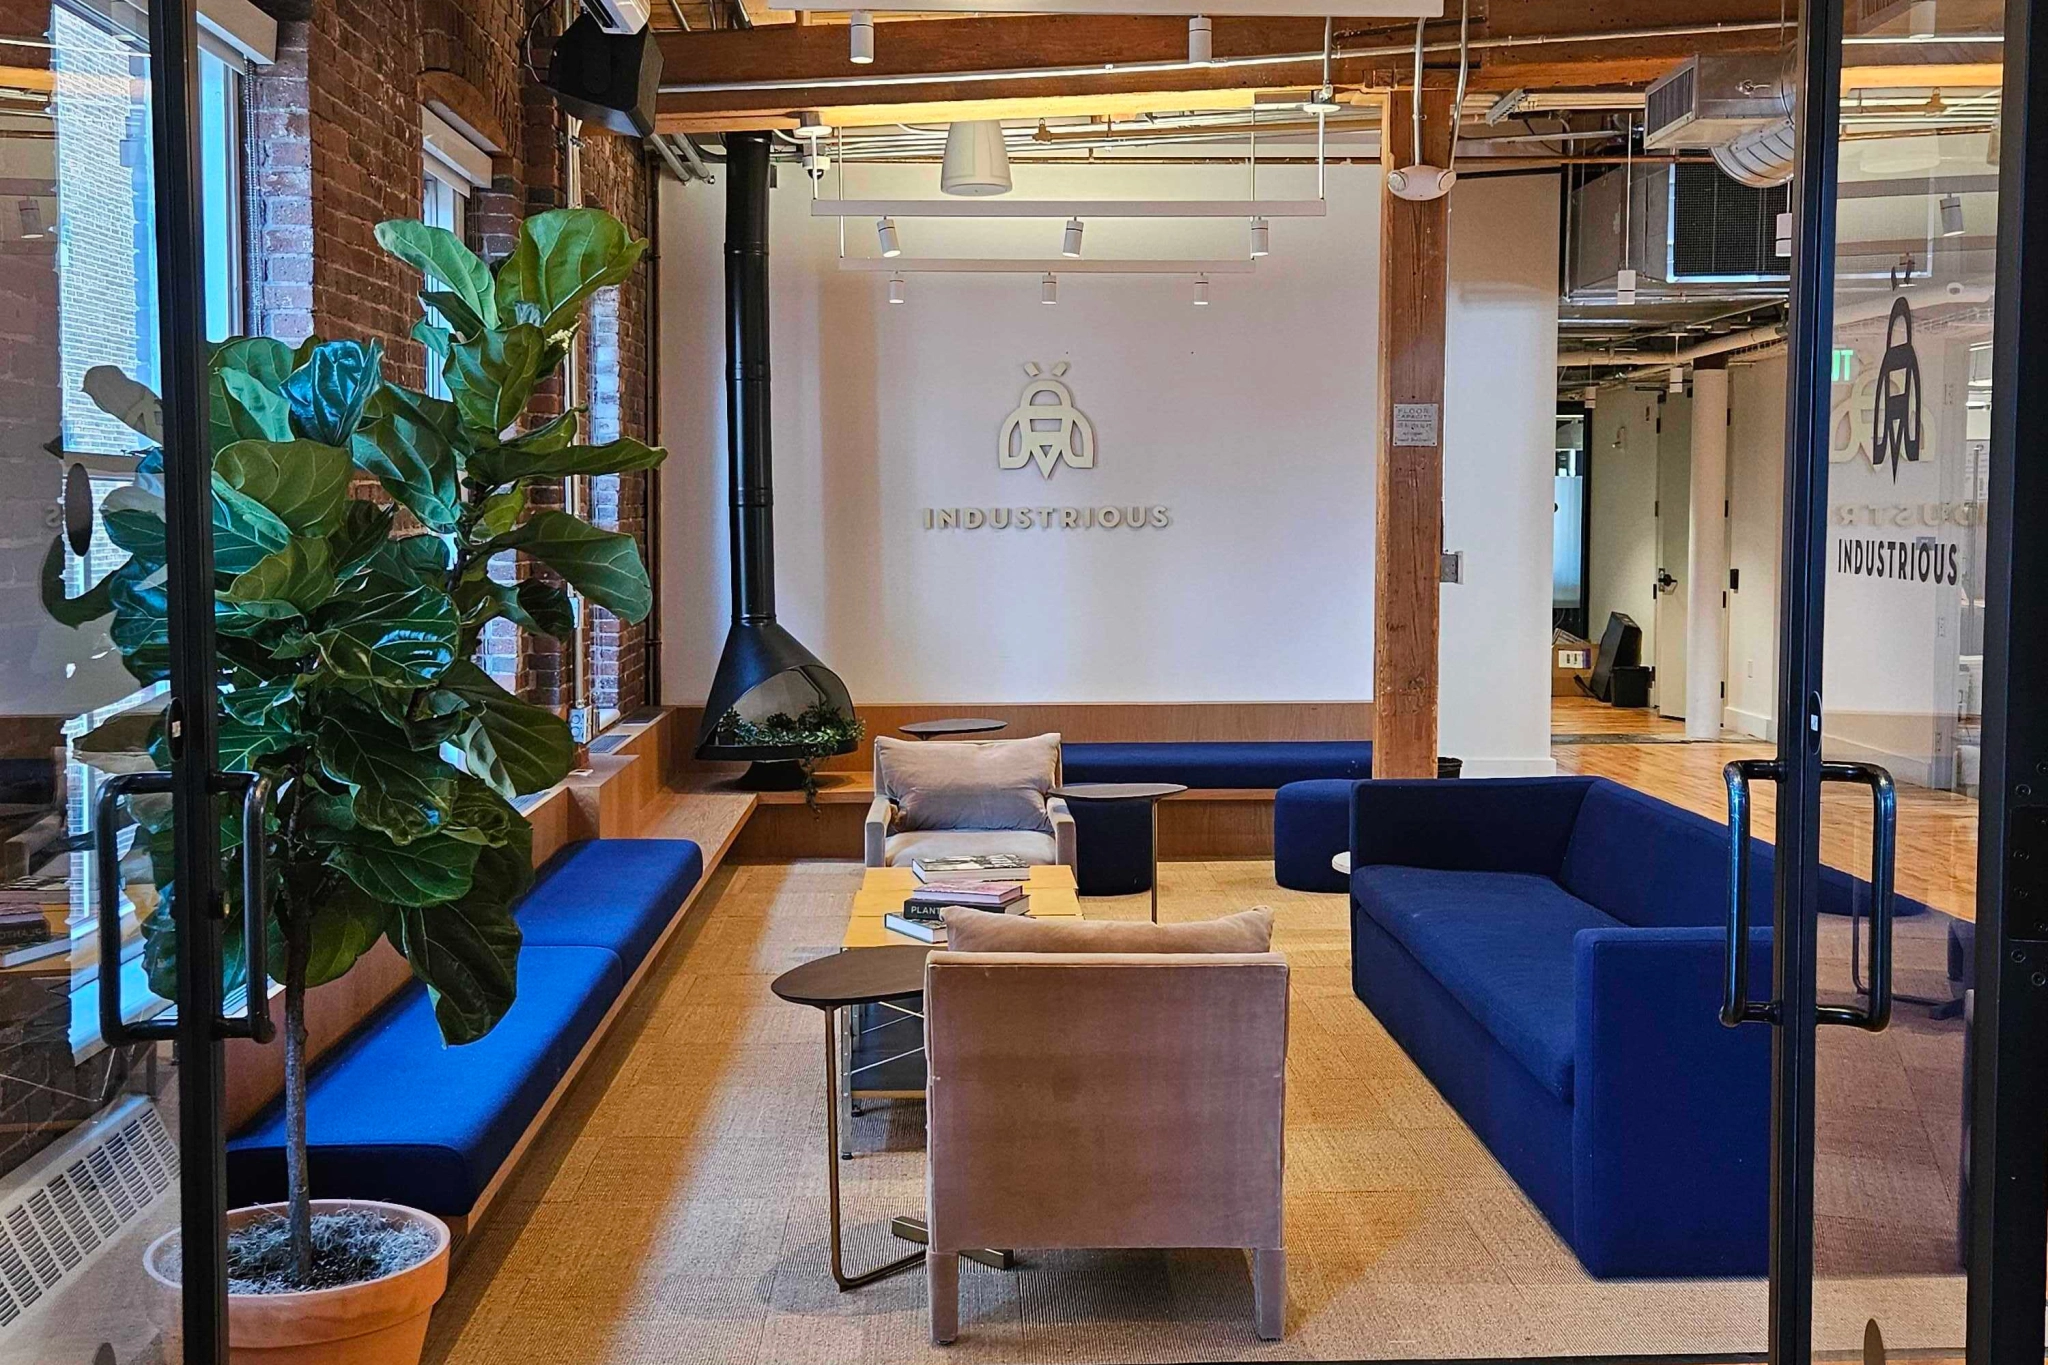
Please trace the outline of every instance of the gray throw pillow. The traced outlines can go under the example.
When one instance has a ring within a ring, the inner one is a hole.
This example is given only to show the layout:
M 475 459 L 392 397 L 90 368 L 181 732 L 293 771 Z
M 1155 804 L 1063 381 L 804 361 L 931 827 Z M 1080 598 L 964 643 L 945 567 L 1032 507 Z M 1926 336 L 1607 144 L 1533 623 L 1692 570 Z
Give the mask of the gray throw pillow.
M 1268 907 L 1256 907 L 1208 921 L 1155 924 L 1144 921 L 1086 920 L 1063 917 L 1041 920 L 962 907 L 946 907 L 943 912 L 948 932 L 947 949 L 954 952 L 1108 953 L 1261 953 L 1269 951 L 1274 913 Z
M 879 736 L 874 742 L 878 793 L 896 802 L 899 830 L 1051 830 L 1045 795 L 1055 784 L 1061 737 L 1054 733 L 1027 739 L 988 741 L 903 741 Z

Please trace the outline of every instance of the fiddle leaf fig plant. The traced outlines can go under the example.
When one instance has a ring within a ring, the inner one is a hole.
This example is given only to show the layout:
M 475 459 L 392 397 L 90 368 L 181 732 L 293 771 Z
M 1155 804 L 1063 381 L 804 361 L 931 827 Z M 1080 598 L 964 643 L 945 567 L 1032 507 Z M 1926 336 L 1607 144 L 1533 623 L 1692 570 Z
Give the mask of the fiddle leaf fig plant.
M 580 411 L 524 423 L 535 390 L 562 366 L 589 296 L 629 275 L 648 245 L 601 211 L 575 208 L 526 219 L 515 252 L 492 269 L 449 232 L 417 222 L 384 222 L 376 232 L 384 249 L 424 274 L 418 337 L 451 396 L 439 399 L 387 379 L 377 343 L 238 338 L 210 355 L 215 624 L 218 646 L 219 766 L 270 777 L 274 795 L 265 830 L 272 923 L 268 960 L 250 971 L 237 935 L 229 950 L 231 977 L 283 986 L 290 1265 L 279 1283 L 312 1283 L 313 1242 L 306 1160 L 306 991 L 343 975 L 381 939 L 392 942 L 428 989 L 444 1040 L 462 1044 L 486 1035 L 514 1003 L 521 936 L 511 909 L 531 881 L 531 828 L 513 802 L 563 779 L 577 751 L 564 719 L 510 693 L 474 661 L 484 629 L 493 620 L 568 639 L 577 617 L 568 589 L 634 623 L 651 610 L 649 578 L 633 539 L 556 510 L 528 510 L 534 488 L 568 477 L 653 468 L 665 453 L 630 439 L 584 444 Z M 77 597 L 66 594 L 64 545 L 52 545 L 42 580 L 48 612 L 73 627 L 101 621 L 130 673 L 147 684 L 168 676 L 162 451 L 145 449 L 133 485 L 107 497 L 104 534 L 131 557 Z M 143 925 L 146 965 L 158 993 L 172 995 L 176 959 L 168 811 L 140 797 L 133 807 L 159 899 Z M 80 742 L 81 756 L 108 766 L 167 766 L 161 715 L 139 735 L 133 714 Z M 145 436 L 161 429 L 161 413 L 103 377 L 96 387 L 122 396 L 121 420 Z M 558 575 L 499 582 L 489 565 L 506 552 L 524 556 Z M 238 867 L 240 828 L 224 823 L 223 848 Z M 373 479 L 390 501 L 351 496 Z

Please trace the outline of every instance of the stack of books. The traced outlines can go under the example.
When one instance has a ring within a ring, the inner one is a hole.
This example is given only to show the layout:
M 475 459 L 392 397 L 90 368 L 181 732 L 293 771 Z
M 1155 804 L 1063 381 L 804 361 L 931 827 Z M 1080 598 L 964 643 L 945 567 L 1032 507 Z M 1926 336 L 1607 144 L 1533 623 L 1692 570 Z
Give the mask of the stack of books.
M 5 966 L 41 955 L 35 952 L 23 953 L 18 950 L 62 948 L 60 941 L 68 936 L 66 925 L 70 909 L 70 884 L 68 875 L 44 873 L 22 877 L 0 885 L 0 950 L 16 950 L 5 953 Z
M 911 866 L 919 882 L 929 883 L 969 880 L 989 882 L 1023 882 L 1029 878 L 1031 864 L 1023 856 L 1011 854 L 986 854 L 982 855 L 960 855 L 914 859 Z
M 884 914 L 885 928 L 926 943 L 943 944 L 947 939 L 942 910 L 949 906 L 962 906 L 1001 913 L 1020 912 L 1029 905 L 1023 886 L 1015 881 L 929 881 L 906 897 L 903 911 Z

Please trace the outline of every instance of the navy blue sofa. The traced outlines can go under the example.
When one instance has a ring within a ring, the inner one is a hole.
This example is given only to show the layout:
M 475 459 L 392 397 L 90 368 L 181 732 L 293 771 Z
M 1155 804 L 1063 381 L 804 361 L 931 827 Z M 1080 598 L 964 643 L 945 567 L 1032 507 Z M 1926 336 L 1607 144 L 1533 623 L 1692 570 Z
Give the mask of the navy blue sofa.
M 308 1126 L 313 1194 L 392 1201 L 456 1219 L 469 1215 L 704 872 L 700 848 L 685 840 L 597 840 L 569 846 L 550 859 L 515 912 L 523 933 L 516 1002 L 495 1029 L 474 1043 L 451 1049 L 442 1042 L 424 986 L 409 984 L 318 1062 L 309 1083 Z M 227 1168 L 230 1203 L 241 1206 L 285 1197 L 282 1103 L 274 1103 L 228 1142 Z
M 1071 783 L 1172 782 L 1194 789 L 1276 789 L 1308 779 L 1359 779 L 1371 777 L 1373 745 L 1368 741 L 1189 741 L 1066 743 L 1062 745 L 1062 780 Z M 1150 888 L 1151 813 L 1145 802 L 1115 803 L 1073 802 L 1077 839 L 1077 881 L 1083 895 L 1130 894 Z
M 1746 1276 L 1766 1273 L 1770 1038 L 1766 1028 L 1725 1029 L 1718 1021 L 1724 969 L 1728 854 L 1726 827 L 1602 778 L 1361 782 L 1352 792 L 1353 989 L 1597 1277 Z M 1773 862 L 1770 846 L 1753 843 L 1751 902 L 1768 918 Z M 1868 885 L 1836 872 L 1823 879 L 1828 908 L 1841 913 Z M 1770 981 L 1769 930 L 1752 931 L 1751 981 Z M 1900 897 L 1898 914 L 1925 910 Z

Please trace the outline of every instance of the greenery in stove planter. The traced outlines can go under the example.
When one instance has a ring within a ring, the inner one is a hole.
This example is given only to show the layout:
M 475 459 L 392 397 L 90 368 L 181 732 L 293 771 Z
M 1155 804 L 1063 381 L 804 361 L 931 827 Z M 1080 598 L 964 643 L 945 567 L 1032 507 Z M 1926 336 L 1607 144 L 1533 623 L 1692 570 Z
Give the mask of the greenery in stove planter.
M 803 752 L 795 760 L 803 774 L 803 787 L 808 802 L 814 805 L 817 791 L 815 769 L 820 760 L 850 751 L 858 746 L 865 734 L 865 722 L 826 701 L 819 701 L 794 716 L 779 711 L 757 721 L 742 718 L 736 709 L 730 709 L 722 716 L 714 732 L 715 745 L 740 748 L 797 748 Z
M 529 425 L 522 420 L 535 391 L 562 366 L 591 293 L 625 279 L 648 245 L 598 210 L 559 210 L 526 219 L 513 254 L 492 268 L 447 231 L 401 220 L 380 225 L 378 241 L 427 278 L 419 300 L 429 316 L 412 329 L 453 396 L 445 401 L 388 381 L 378 344 L 239 338 L 210 355 L 220 768 L 269 776 L 275 792 L 265 831 L 273 917 L 268 961 L 258 971 L 283 985 L 289 1194 L 283 1270 L 274 1228 L 249 1249 L 277 1287 L 333 1283 L 317 1270 L 306 1158 L 306 990 L 344 975 L 380 938 L 392 941 L 429 989 L 443 1039 L 457 1045 L 486 1035 L 513 1004 L 521 936 L 510 909 L 531 882 L 531 827 L 512 802 L 564 778 L 577 747 L 561 717 L 514 697 L 473 661 L 486 624 L 499 619 L 567 641 L 575 628 L 571 595 L 550 577 L 501 584 L 487 572 L 492 558 L 516 551 L 630 623 L 649 613 L 651 586 L 634 541 L 557 510 L 528 510 L 531 489 L 565 478 L 653 468 L 665 453 L 630 439 L 584 444 L 579 411 Z M 104 533 L 131 558 L 77 598 L 66 595 L 64 545 L 52 545 L 43 576 L 47 610 L 73 627 L 101 620 L 131 674 L 149 684 L 168 674 L 162 451 L 146 449 L 132 484 L 105 499 Z M 144 796 L 131 803 L 158 903 L 144 921 L 145 962 L 156 991 L 170 996 L 176 975 L 168 801 Z M 80 743 L 81 756 L 110 768 L 166 766 L 162 714 L 123 717 Z M 163 427 L 157 400 L 131 381 L 102 370 L 87 385 L 107 410 L 153 441 Z M 227 888 L 239 899 L 239 822 L 223 822 Z M 238 930 L 229 941 L 230 985 L 251 976 Z M 350 496 L 362 475 L 381 483 L 392 506 Z

